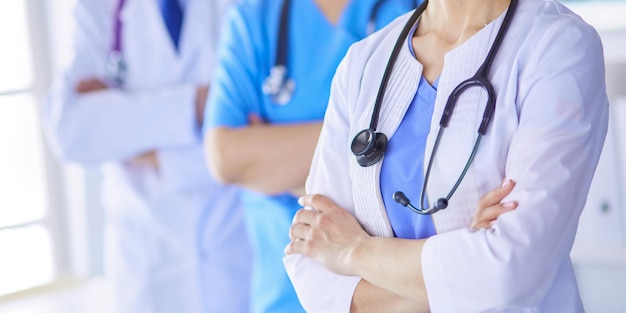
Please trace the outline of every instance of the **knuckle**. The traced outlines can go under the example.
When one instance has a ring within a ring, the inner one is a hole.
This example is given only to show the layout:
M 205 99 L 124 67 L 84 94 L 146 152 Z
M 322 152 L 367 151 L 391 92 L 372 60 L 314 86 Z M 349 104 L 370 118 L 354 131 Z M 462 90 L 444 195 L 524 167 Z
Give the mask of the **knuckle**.
M 312 194 L 314 195 L 310 196 L 310 202 L 313 203 L 318 203 L 316 202 L 320 201 L 321 197 L 319 194 Z
M 316 218 L 316 221 L 318 225 L 323 225 L 321 226 L 327 225 L 330 221 L 330 219 L 328 215 L 326 214 L 318 214 Z
M 317 240 L 322 237 L 321 232 L 322 231 L 316 228 L 310 228 L 308 236 L 309 241 L 313 241 Z
M 302 249 L 304 253 L 305 254 L 310 256 L 314 250 L 314 243 L 311 241 L 304 241 L 302 245 Z
M 292 224 L 294 224 L 298 222 L 301 218 L 303 213 L 302 214 L 303 209 L 299 209 L 294 216 L 292 220 Z
M 296 220 L 299 222 L 303 221 L 307 216 L 309 213 L 309 211 L 303 208 L 297 211 L 295 217 L 294 215 L 294 220 Z
M 292 238 L 292 240 L 296 238 L 295 227 L 295 225 L 292 225 L 289 230 L 289 236 L 291 240 Z

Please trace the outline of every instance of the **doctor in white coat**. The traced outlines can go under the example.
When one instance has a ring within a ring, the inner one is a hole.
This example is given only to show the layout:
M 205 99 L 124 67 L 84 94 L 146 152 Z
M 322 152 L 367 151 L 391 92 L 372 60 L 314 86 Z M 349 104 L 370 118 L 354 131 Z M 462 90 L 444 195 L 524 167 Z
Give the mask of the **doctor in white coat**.
M 116 312 L 186 312 L 247 312 L 251 253 L 239 204 L 237 190 L 219 185 L 211 179 L 205 165 L 200 130 L 209 80 L 215 61 L 215 46 L 220 24 L 230 1 L 186 0 L 79 0 L 75 9 L 76 29 L 73 60 L 68 69 L 54 87 L 42 110 L 52 145 L 63 159 L 87 165 L 102 165 L 104 176 L 102 196 L 107 218 L 106 257 L 106 273 L 114 282 L 113 289 L 117 299 Z M 106 68 L 117 64 L 108 62 L 111 52 L 121 52 L 126 68 L 125 77 L 112 75 Z
M 422 14 L 407 14 L 351 48 L 335 74 L 329 105 L 306 187 L 309 194 L 299 200 L 309 210 L 300 210 L 293 221 L 285 264 L 300 299 L 308 312 L 535 312 L 558 313 L 584 312 L 569 255 L 578 223 L 605 138 L 608 119 L 608 103 L 605 88 L 602 46 L 596 31 L 556 0 L 520 0 L 515 10 L 512 5 L 517 0 L 430 0 Z M 447 195 L 465 167 L 477 138 L 488 94 L 480 88 L 469 88 L 460 97 L 436 149 L 436 142 L 444 107 L 453 89 L 479 71 L 510 11 L 514 13 L 487 76 L 494 88 L 495 113 L 481 141 L 472 164 L 445 209 L 428 216 L 419 215 L 390 199 L 396 189 L 405 192 L 419 210 L 419 195 L 424 187 L 428 205 Z M 376 130 L 390 138 L 382 161 L 364 165 L 357 162 L 351 142 L 359 132 L 372 126 L 373 108 L 387 63 L 397 46 L 397 58 L 389 77 Z M 502 204 L 517 201 L 518 207 L 499 216 L 490 229 L 469 229 L 470 222 L 480 195 L 510 178 L 517 183 Z M 427 188 L 423 175 L 435 150 Z

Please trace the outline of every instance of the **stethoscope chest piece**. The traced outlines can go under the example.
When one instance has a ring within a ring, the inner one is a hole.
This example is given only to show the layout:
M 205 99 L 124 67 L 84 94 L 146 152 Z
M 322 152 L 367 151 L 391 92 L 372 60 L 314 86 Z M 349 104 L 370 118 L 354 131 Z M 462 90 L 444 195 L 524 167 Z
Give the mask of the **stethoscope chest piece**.
M 116 86 L 122 86 L 125 82 L 127 71 L 127 67 L 122 55 L 119 51 L 112 51 L 109 56 L 106 66 L 106 71 L 107 77 L 110 81 L 110 82 Z
M 295 81 L 287 77 L 287 66 L 279 64 L 274 66 L 270 69 L 270 73 L 263 83 L 262 89 L 263 93 L 271 97 L 274 102 L 279 105 L 286 105 L 292 99 L 295 88 Z
M 388 138 L 384 133 L 376 132 L 370 128 L 361 131 L 355 136 L 351 144 L 351 151 L 356 156 L 358 164 L 363 167 L 369 167 L 381 160 L 384 155 L 388 142 Z

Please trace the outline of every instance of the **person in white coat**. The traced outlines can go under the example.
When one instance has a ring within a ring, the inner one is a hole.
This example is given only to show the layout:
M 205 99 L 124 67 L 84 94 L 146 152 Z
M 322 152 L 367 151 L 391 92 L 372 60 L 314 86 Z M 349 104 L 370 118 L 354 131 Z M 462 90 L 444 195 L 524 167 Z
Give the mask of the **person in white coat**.
M 230 1 L 172 0 L 79 0 L 75 8 L 76 30 L 72 63 L 54 87 L 43 108 L 44 121 L 54 150 L 65 160 L 92 166 L 102 166 L 104 173 L 102 197 L 107 219 L 106 251 L 106 275 L 112 279 L 117 304 L 115 312 L 236 312 L 248 312 L 248 296 L 252 253 L 249 245 L 236 188 L 221 186 L 212 180 L 206 168 L 200 132 L 209 80 L 216 61 L 215 47 L 222 18 L 230 5 Z M 122 70 L 120 63 L 108 63 L 111 56 L 118 61 L 120 53 L 126 69 L 117 75 L 109 70 Z
M 556 0 L 482 0 L 474 1 L 432 0 L 414 12 L 401 17 L 379 32 L 352 46 L 338 69 L 333 82 L 330 100 L 306 188 L 309 195 L 299 199 L 303 206 L 294 219 L 284 261 L 299 298 L 308 312 L 584 312 L 569 255 L 578 223 L 605 138 L 608 121 L 608 101 L 606 97 L 602 45 L 595 30 Z M 510 179 L 517 183 L 502 205 L 517 201 L 517 208 L 501 214 L 489 229 L 474 230 L 469 227 L 479 195 Z M 454 110 L 444 110 L 454 88 L 477 73 L 487 77 L 493 88 L 488 92 L 472 86 L 457 96 Z M 367 136 L 388 136 L 387 150 L 376 159 L 372 147 L 384 146 L 382 142 L 365 148 L 358 139 L 363 130 L 374 130 Z M 374 109 L 382 80 L 387 82 L 378 114 Z M 485 110 L 488 97 L 495 100 L 495 111 Z M 385 78 L 388 60 L 396 59 Z

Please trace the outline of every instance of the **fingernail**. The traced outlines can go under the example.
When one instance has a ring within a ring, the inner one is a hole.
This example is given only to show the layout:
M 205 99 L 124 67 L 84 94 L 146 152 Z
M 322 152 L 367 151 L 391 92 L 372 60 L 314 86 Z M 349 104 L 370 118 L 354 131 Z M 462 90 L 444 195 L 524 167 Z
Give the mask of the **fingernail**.
M 507 178 L 506 178 L 502 184 L 501 186 L 504 187 L 506 187 L 510 185 L 511 184 L 511 180 Z
M 302 206 L 304 206 L 304 196 L 302 196 L 298 198 L 298 204 Z
M 505 208 L 509 209 L 514 207 L 515 203 L 514 201 L 508 201 L 510 202 L 506 202 L 502 204 L 504 208 Z

